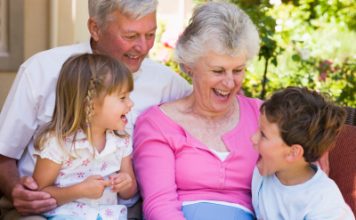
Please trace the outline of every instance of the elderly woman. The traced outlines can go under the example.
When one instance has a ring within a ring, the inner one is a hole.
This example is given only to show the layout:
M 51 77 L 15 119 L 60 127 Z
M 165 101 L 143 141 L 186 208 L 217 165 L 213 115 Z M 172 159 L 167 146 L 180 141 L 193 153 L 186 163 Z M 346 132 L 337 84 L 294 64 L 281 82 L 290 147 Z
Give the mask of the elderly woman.
M 144 201 L 144 215 L 147 220 L 212 219 L 254 219 L 251 201 L 251 181 L 253 169 L 258 157 L 253 148 L 250 138 L 258 127 L 258 123 L 260 100 L 252 99 L 239 94 L 244 79 L 246 62 L 258 53 L 259 47 L 259 38 L 255 26 L 247 15 L 233 4 L 210 2 L 199 6 L 195 9 L 191 22 L 179 39 L 176 48 L 176 57 L 183 70 L 191 76 L 193 85 L 193 92 L 188 96 L 179 100 L 153 107 L 141 115 L 137 121 L 134 136 L 134 165 Z

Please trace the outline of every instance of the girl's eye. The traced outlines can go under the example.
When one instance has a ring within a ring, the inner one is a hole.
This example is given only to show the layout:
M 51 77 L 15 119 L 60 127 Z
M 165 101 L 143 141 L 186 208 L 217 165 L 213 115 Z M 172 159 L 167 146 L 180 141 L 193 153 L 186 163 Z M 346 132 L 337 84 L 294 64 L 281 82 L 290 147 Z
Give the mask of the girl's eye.
M 121 97 L 120 95 L 120 100 L 124 100 L 127 99 L 128 96 L 126 95 L 122 95 Z

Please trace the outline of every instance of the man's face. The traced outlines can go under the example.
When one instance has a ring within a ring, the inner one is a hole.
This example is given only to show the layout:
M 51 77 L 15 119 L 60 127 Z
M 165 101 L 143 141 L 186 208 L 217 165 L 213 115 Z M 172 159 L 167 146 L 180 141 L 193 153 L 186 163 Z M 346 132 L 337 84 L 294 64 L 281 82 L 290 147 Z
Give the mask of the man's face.
M 99 28 L 95 35 L 91 30 L 92 37 L 94 41 L 93 48 L 94 51 L 101 54 L 105 54 L 115 58 L 120 61 L 126 64 L 129 69 L 133 72 L 135 72 L 139 69 L 142 62 L 153 46 L 155 38 L 156 27 L 156 13 L 153 12 L 137 20 L 129 18 L 118 11 L 114 11 L 110 16 L 111 20 L 105 24 L 107 25 L 100 29 Z

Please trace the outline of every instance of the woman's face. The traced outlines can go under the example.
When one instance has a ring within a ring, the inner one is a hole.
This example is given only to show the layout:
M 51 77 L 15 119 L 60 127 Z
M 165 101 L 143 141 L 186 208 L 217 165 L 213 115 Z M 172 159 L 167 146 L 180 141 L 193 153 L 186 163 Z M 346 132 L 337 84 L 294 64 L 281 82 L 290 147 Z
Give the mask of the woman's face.
M 185 68 L 191 73 L 193 86 L 194 89 L 193 94 L 200 108 L 201 108 L 205 111 L 218 113 L 227 111 L 236 98 L 236 94 L 240 91 L 243 80 L 244 80 L 246 59 L 244 55 L 239 55 L 234 57 L 227 55 L 223 55 L 212 52 L 207 52 L 205 56 L 201 57 L 193 66 Z

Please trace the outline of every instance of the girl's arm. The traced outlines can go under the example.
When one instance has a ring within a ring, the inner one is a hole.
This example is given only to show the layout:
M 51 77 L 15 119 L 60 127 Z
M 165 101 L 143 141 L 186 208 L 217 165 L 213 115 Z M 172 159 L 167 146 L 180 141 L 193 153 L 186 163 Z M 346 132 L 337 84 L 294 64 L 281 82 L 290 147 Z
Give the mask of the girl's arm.
M 124 157 L 121 162 L 121 167 L 119 173 L 115 174 L 111 176 L 110 177 L 112 188 L 113 191 L 118 193 L 119 196 L 123 199 L 128 199 L 135 195 L 137 191 L 137 184 L 132 165 L 132 162 L 131 155 Z
M 52 197 L 56 199 L 58 206 L 81 198 L 93 198 L 93 199 L 101 197 L 102 194 L 105 188 L 108 184 L 108 181 L 104 181 L 101 176 L 91 176 L 86 179 L 82 182 L 66 187 L 60 187 L 54 186 L 55 181 L 58 175 L 61 168 L 61 164 L 58 164 L 48 159 L 38 157 L 33 175 L 33 177 L 38 184 L 39 189 L 49 193 Z

